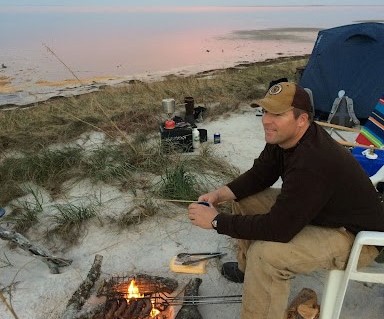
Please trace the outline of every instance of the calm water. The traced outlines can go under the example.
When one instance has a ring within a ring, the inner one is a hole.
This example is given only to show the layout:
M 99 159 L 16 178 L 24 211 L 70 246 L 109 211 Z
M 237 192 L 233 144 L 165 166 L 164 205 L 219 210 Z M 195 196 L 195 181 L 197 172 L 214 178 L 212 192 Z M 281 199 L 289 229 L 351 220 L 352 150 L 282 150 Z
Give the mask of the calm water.
M 73 77 L 63 63 L 80 78 L 103 76 L 128 76 L 136 74 L 151 74 L 164 71 L 187 72 L 191 70 L 197 71 L 244 61 L 252 62 L 281 54 L 292 55 L 311 52 L 318 28 L 328 28 L 361 21 L 373 20 L 380 21 L 384 16 L 384 6 L 310 6 L 276 7 L 159 7 L 151 9 L 125 6 L 121 7 L 98 7 L 36 6 L 32 7 L 0 6 L 0 67 L 3 63 L 7 68 L 0 68 L 0 75 L 13 76 L 13 82 L 25 90 L 38 80 L 61 80 Z M 267 30 L 273 28 L 295 28 L 291 33 L 285 33 L 278 30 L 271 33 Z M 308 28 L 316 28 L 307 32 L 302 32 Z M 56 56 L 47 50 L 46 46 L 54 52 Z M 279 41 L 274 40 L 276 36 L 280 37 Z

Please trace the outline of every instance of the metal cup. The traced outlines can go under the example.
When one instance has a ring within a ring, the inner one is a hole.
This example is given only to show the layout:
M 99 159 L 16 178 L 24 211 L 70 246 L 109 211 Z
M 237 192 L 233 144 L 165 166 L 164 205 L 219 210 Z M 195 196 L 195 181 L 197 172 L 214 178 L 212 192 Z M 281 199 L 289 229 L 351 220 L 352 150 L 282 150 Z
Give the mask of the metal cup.
M 192 125 L 194 125 L 194 98 L 192 97 L 186 97 L 184 98 L 185 110 L 185 121 L 191 124 Z
M 186 115 L 193 115 L 194 111 L 194 98 L 192 97 L 185 97 L 184 100 L 185 105 Z
M 162 99 L 162 105 L 164 113 L 169 114 L 173 114 L 175 111 L 175 100 L 172 98 Z

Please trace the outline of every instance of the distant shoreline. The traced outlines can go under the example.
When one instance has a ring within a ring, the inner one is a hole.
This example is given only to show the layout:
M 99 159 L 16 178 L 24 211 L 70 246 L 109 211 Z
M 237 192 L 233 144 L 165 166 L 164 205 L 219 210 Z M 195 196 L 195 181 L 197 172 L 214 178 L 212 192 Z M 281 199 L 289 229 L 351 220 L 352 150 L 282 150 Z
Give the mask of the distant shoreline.
M 278 63 L 283 61 L 300 59 L 304 58 L 308 58 L 311 54 L 289 55 L 280 54 L 282 56 L 267 58 L 263 60 L 250 62 L 245 61 L 219 68 L 208 68 L 202 71 L 198 70 L 195 72 L 186 73 L 180 72 L 159 72 L 153 75 L 149 78 L 140 78 L 140 76 L 135 76 L 126 78 L 122 77 L 95 77 L 87 79 L 81 79 L 81 81 L 75 79 L 71 79 L 60 81 L 38 81 L 35 85 L 40 85 L 44 90 L 37 94 L 33 95 L 32 102 L 28 97 L 28 93 L 24 95 L 24 103 L 19 100 L 14 103 L 2 103 L 1 96 L 8 95 L 22 95 L 19 97 L 23 98 L 23 92 L 12 91 L 11 81 L 0 74 L 0 110 L 16 108 L 23 108 L 28 107 L 38 102 L 43 102 L 53 98 L 75 96 L 97 91 L 106 86 L 126 85 L 135 81 L 150 82 L 166 80 L 170 78 L 179 77 L 194 77 L 201 78 L 210 76 L 233 69 L 242 69 L 256 65 L 262 65 Z

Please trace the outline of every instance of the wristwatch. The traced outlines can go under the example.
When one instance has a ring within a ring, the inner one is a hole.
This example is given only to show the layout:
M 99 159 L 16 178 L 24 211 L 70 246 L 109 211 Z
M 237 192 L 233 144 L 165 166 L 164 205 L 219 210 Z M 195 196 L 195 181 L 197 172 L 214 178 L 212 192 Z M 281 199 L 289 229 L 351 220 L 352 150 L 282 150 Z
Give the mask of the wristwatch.
M 217 214 L 213 220 L 212 220 L 211 224 L 213 228 L 213 229 L 217 230 L 217 219 L 218 215 Z

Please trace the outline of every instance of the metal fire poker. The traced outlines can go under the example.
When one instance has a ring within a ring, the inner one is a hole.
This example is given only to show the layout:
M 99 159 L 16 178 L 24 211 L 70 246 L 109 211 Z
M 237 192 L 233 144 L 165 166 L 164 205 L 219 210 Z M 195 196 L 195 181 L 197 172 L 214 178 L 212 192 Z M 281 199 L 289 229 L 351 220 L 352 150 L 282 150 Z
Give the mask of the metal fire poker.
M 167 302 L 171 305 L 194 305 L 215 304 L 222 304 L 237 303 L 241 303 L 242 301 L 242 295 L 225 295 L 223 296 L 189 296 L 181 297 L 167 298 Z

